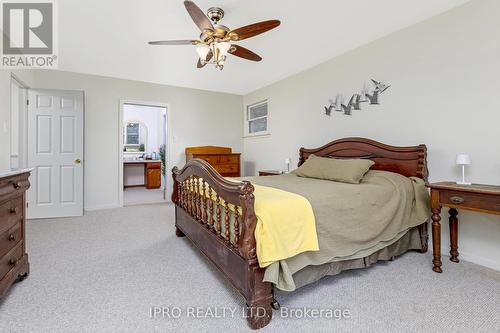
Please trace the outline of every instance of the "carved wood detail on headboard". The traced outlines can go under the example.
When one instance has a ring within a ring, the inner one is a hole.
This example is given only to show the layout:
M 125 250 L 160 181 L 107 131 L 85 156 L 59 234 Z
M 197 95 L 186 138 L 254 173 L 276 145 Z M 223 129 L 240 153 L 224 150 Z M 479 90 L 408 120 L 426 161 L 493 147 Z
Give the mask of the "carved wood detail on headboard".
M 370 169 L 377 170 L 383 170 L 398 173 L 408 177 L 414 176 L 422 179 L 427 182 L 428 178 L 427 159 L 427 147 L 423 144 L 417 146 L 403 147 L 391 146 L 372 140 L 364 138 L 345 138 L 333 141 L 321 147 L 314 149 L 301 148 L 299 152 L 299 161 L 298 166 L 302 165 L 311 154 L 322 157 L 339 158 L 354 158 L 371 159 L 376 163 Z

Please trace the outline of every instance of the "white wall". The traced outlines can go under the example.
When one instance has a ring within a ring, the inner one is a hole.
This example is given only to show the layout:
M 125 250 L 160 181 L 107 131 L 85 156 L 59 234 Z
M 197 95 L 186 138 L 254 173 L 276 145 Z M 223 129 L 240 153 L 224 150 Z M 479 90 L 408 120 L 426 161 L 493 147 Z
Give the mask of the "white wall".
M 500 0 L 477 0 L 449 12 L 396 33 L 294 76 L 244 96 L 244 104 L 249 104 L 266 98 L 270 99 L 270 136 L 244 139 L 244 157 L 247 174 L 254 174 L 260 169 L 284 169 L 283 159 L 290 156 L 296 166 L 299 147 L 317 147 L 339 137 L 362 136 L 395 145 L 411 145 L 426 143 L 429 153 L 430 181 L 453 180 L 459 178 L 459 169 L 454 163 L 456 153 L 465 152 L 471 155 L 473 163 L 468 170 L 469 179 L 477 183 L 500 184 L 500 82 L 500 44 L 495 36 L 500 36 Z M 460 213 L 459 238 L 459 250 L 461 257 L 500 270 L 500 217 L 469 213 Z M 323 106 L 338 93 L 349 94 L 360 90 L 362 84 L 372 78 L 385 81 L 393 85 L 383 94 L 380 106 L 365 106 L 363 111 L 355 111 L 351 117 L 335 112 L 330 118 L 324 115 Z M 443 253 L 448 251 L 447 213 L 443 213 Z
M 175 165 L 182 166 L 184 162 L 184 148 L 188 146 L 205 145 L 219 145 L 232 147 L 237 153 L 242 151 L 242 115 L 241 110 L 242 100 L 241 96 L 139 82 L 89 75 L 58 71 L 35 70 L 34 84 L 36 88 L 78 90 L 85 91 L 85 181 L 84 190 L 85 210 L 115 207 L 119 205 L 119 128 L 119 99 L 165 103 L 170 105 L 169 109 L 173 141 L 170 145 L 169 157 L 170 161 L 169 169 Z

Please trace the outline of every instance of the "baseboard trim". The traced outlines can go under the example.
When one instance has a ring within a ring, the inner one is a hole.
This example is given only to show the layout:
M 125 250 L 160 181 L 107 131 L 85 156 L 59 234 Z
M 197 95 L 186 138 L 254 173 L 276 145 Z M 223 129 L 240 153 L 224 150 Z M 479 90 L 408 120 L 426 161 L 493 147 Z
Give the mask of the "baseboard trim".
M 459 259 L 483 266 L 487 267 L 500 272 L 500 262 L 479 256 L 467 253 L 461 252 L 459 248 Z M 442 255 L 450 256 L 449 255 L 449 253 L 443 252 Z
M 459 246 L 458 250 L 459 254 L 459 259 L 489 268 L 500 272 L 500 261 L 497 261 L 477 255 L 462 251 L 460 247 L 460 240 L 459 242 Z M 449 252 L 450 246 L 448 240 L 443 240 L 441 248 L 441 255 L 447 258 L 450 256 Z M 432 253 L 432 235 L 429 235 L 429 252 Z M 447 235 L 444 232 L 443 235 Z
M 117 204 L 108 204 L 106 205 L 102 205 L 88 206 L 84 207 L 84 210 L 87 211 L 92 211 L 110 209 L 117 208 L 121 207 Z

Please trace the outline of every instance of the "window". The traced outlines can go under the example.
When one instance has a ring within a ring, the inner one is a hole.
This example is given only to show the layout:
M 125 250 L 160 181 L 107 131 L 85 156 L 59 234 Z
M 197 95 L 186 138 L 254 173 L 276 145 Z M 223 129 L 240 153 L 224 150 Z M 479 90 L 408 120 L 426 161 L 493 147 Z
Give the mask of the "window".
M 268 101 L 266 100 L 261 102 L 260 102 L 247 106 L 246 111 L 245 120 L 245 135 L 247 136 L 268 134 Z

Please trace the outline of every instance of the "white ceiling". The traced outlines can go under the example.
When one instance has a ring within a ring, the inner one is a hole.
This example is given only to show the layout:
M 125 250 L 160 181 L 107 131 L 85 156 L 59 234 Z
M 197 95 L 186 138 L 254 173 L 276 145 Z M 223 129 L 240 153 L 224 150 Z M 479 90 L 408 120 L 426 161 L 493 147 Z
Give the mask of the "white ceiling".
M 462 4 L 469 0 L 313 0 L 309 1 L 285 0 L 196 0 L 197 5 L 204 11 L 211 6 L 220 6 L 227 14 L 220 23 L 234 29 L 241 26 L 269 19 L 279 19 L 282 23 L 279 28 L 238 43 L 263 56 L 263 61 L 256 63 L 233 57 L 228 60 L 222 72 L 208 66 L 201 70 L 196 68 L 197 55 L 193 46 L 151 46 L 146 43 L 151 40 L 184 39 L 195 39 L 200 33 L 185 10 L 182 0 L 59 0 L 59 69 L 63 70 L 201 89 L 241 94 L 245 94 L 313 66 L 391 33 Z

